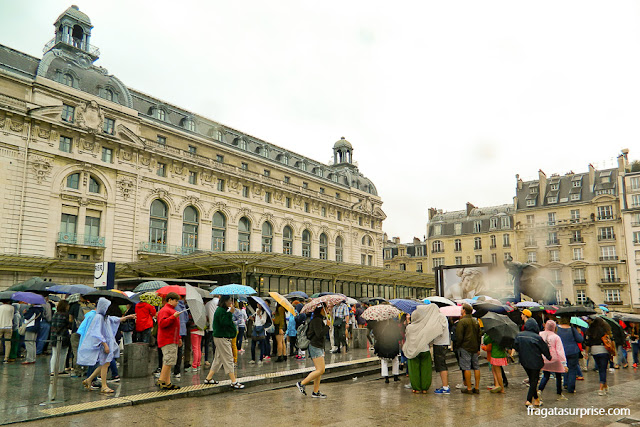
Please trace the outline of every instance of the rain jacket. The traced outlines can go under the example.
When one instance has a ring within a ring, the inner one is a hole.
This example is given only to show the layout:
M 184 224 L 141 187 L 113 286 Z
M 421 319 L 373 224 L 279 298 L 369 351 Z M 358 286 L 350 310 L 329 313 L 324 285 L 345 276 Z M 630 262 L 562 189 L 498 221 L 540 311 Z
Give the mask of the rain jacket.
M 180 340 L 180 322 L 179 318 L 175 317 L 174 314 L 176 310 L 172 305 L 167 303 L 158 313 L 158 331 L 157 340 L 159 348 L 169 344 L 179 344 Z
M 136 331 L 140 332 L 153 327 L 153 317 L 156 316 L 156 308 L 146 302 L 141 301 L 140 303 L 136 304 L 135 308 L 136 316 Z
M 514 344 L 514 349 L 518 352 L 520 364 L 524 367 L 530 369 L 542 369 L 544 365 L 543 354 L 548 360 L 552 360 L 552 358 L 547 345 L 543 339 L 539 334 L 539 330 L 537 322 L 533 319 L 529 317 L 524 326 L 524 331 L 517 334 Z
M 470 353 L 477 353 L 480 349 L 480 330 L 478 322 L 468 313 L 457 322 L 455 330 L 455 349 L 463 349 Z
M 429 305 L 419 305 L 411 316 L 411 322 L 406 328 L 406 339 L 402 349 L 405 356 L 409 359 L 414 359 L 421 353 L 429 351 L 429 346 L 436 338 L 440 337 L 447 327 L 447 320 L 445 316 L 441 314 L 438 308 L 434 303 Z
M 99 298 L 95 313 L 92 320 L 84 333 L 82 343 L 79 347 L 78 352 L 78 365 L 86 366 L 103 365 L 110 362 L 115 358 L 119 358 L 120 350 L 118 344 L 115 338 L 120 322 L 120 318 L 113 316 L 107 316 L 106 313 L 112 302 L 104 298 Z M 105 353 L 102 343 L 106 343 L 109 348 L 109 353 Z
M 565 372 L 564 368 L 566 364 L 566 356 L 561 338 L 555 333 L 556 324 L 553 320 L 548 320 L 545 325 L 545 330 L 539 333 L 549 348 L 549 352 L 551 356 L 551 361 L 544 357 L 544 364 L 543 371 L 559 373 L 563 373 Z

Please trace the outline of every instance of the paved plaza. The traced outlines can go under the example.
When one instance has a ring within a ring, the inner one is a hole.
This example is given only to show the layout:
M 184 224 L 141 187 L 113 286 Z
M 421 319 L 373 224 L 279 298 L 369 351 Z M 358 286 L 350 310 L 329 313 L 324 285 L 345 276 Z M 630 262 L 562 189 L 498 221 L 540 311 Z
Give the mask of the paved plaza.
M 386 384 L 376 375 L 320 385 L 322 390 L 329 397 L 325 400 L 300 395 L 291 382 L 286 388 L 254 392 L 250 389 L 243 391 L 210 396 L 161 401 L 137 406 L 117 408 L 32 422 L 28 426 L 83 426 L 98 420 L 101 425 L 177 425 L 184 426 L 215 422 L 219 425 L 257 425 L 266 426 L 291 424 L 352 426 L 425 425 L 432 422 L 440 426 L 502 426 L 516 423 L 522 426 L 592 426 L 629 425 L 628 418 L 640 420 L 640 371 L 632 369 L 621 369 L 609 374 L 610 394 L 606 396 L 597 396 L 598 376 L 595 372 L 585 373 L 585 381 L 578 382 L 578 392 L 567 401 L 557 402 L 553 390 L 545 391 L 543 408 L 582 408 L 629 409 L 630 415 L 580 416 L 542 416 L 528 415 L 524 404 L 527 387 L 521 383 L 525 376 L 521 365 L 510 365 L 507 369 L 510 384 L 505 395 L 495 395 L 486 391 L 490 378 L 489 367 L 482 367 L 482 389 L 480 395 L 467 396 L 454 389 L 451 395 L 439 396 L 430 392 L 441 383 L 436 377 L 428 395 L 415 395 L 405 388 L 409 378 L 402 377 L 402 382 Z M 451 371 L 452 385 L 460 381 L 460 371 Z M 625 422 L 616 424 L 620 419 Z

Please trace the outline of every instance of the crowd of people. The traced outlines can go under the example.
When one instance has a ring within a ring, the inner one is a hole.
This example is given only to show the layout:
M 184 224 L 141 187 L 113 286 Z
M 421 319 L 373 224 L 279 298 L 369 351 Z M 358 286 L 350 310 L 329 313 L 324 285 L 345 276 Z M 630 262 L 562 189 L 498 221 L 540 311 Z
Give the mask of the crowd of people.
M 629 366 L 627 351 L 632 354 L 632 366 L 637 369 L 639 348 L 639 324 L 619 322 L 623 334 L 613 332 L 609 322 L 598 316 L 582 317 L 588 326 L 584 328 L 573 325 L 570 318 L 549 313 L 521 310 L 520 330 L 510 346 L 504 346 L 483 331 L 482 322 L 472 315 L 474 308 L 468 304 L 462 305 L 462 317 L 445 317 L 435 304 L 418 305 L 412 313 L 382 321 L 364 320 L 363 315 L 367 305 L 358 303 L 350 306 L 343 302 L 330 307 L 319 305 L 308 313 L 301 311 L 305 301 L 294 300 L 295 315 L 274 301 L 270 306 L 256 305 L 252 308 L 230 296 L 212 296 L 205 304 L 207 315 L 206 328 L 200 328 L 193 320 L 183 297 L 172 292 L 162 297 L 142 300 L 137 304 L 117 305 L 102 297 L 94 305 L 81 295 L 40 305 L 3 302 L 0 306 L 0 328 L 5 364 L 22 359 L 22 365 L 32 365 L 39 354 L 50 354 L 50 375 L 81 377 L 84 388 L 112 394 L 108 382 L 120 380 L 117 363 L 122 345 L 144 343 L 158 350 L 158 366 L 155 374 L 160 391 L 181 388 L 172 380 L 179 379 L 183 372 L 199 373 L 203 368 L 208 368 L 203 384 L 217 385 L 222 369 L 235 390 L 244 388 L 236 376 L 238 356 L 250 348 L 249 364 L 280 363 L 292 358 L 313 360 L 314 370 L 296 384 L 299 391 L 306 396 L 306 385 L 313 385 L 312 397 L 326 398 L 319 388 L 325 369 L 325 339 L 330 341 L 332 354 L 349 350 L 349 336 L 354 328 L 368 328 L 372 347 L 381 360 L 381 373 L 386 383 L 400 380 L 400 371 L 406 368 L 410 383 L 405 386 L 415 393 L 427 393 L 432 383 L 433 369 L 439 375 L 441 383 L 433 392 L 440 395 L 451 394 L 446 356 L 453 351 L 461 371 L 461 383 L 456 386 L 464 395 L 480 394 L 481 375 L 479 357 L 483 349 L 490 364 L 493 384 L 488 390 L 494 394 L 504 394 L 509 384 L 504 368 L 515 361 L 515 353 L 527 376 L 528 389 L 525 404 L 529 407 L 542 405 L 541 396 L 552 376 L 555 380 L 557 400 L 564 400 L 577 391 L 576 382 L 584 379 L 582 370 L 591 368 L 599 372 L 599 395 L 608 394 L 607 371 Z

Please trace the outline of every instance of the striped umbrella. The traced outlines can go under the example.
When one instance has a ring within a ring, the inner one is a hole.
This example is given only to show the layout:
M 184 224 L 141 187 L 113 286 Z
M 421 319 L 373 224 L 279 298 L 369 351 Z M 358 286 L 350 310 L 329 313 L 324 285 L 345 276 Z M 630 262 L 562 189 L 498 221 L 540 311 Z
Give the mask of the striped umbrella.
M 142 292 L 156 291 L 157 290 L 163 287 L 168 285 L 166 282 L 158 280 L 152 280 L 154 281 L 150 281 L 144 282 L 138 285 L 133 291 L 137 293 Z

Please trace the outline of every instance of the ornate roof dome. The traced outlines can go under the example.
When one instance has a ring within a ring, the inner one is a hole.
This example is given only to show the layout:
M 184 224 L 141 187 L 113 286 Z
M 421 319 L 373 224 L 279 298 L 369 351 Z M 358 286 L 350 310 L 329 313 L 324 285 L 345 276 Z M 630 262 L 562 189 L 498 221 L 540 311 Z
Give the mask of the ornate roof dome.
M 334 144 L 334 149 L 344 148 L 353 149 L 353 148 L 350 142 L 348 141 L 343 137 L 341 137 L 341 139 Z
M 84 13 L 80 11 L 78 5 L 73 5 L 64 12 L 59 16 L 56 22 L 60 20 L 63 16 L 67 15 L 76 19 L 84 24 L 91 25 L 90 18 Z

